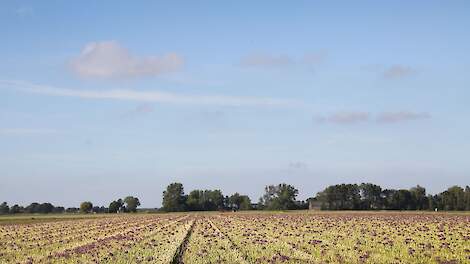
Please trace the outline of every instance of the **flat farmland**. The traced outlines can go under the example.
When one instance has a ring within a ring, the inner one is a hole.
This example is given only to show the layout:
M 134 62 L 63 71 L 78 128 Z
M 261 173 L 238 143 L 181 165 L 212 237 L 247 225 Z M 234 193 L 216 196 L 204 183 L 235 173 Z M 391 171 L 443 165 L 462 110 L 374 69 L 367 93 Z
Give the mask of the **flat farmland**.
M 7 263 L 450 263 L 470 263 L 470 213 L 411 213 L 389 212 L 302 212 L 295 212 L 192 213 L 156 214 L 128 214 L 108 216 L 76 217 L 72 216 L 0 218 L 0 263 Z

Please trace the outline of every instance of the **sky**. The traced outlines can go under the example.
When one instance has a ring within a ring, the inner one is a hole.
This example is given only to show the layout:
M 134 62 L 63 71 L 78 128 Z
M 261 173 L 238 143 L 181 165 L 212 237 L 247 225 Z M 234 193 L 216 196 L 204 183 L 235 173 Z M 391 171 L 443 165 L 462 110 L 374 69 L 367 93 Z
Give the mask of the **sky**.
M 171 182 L 182 182 L 187 193 L 193 189 L 220 189 L 227 195 L 236 192 L 248 195 L 256 203 L 267 184 L 290 183 L 299 189 L 299 200 L 311 197 L 330 184 L 372 182 L 387 188 L 409 188 L 419 184 L 427 188 L 428 193 L 439 193 L 451 185 L 470 185 L 470 73 L 470 2 L 466 1 L 140 1 L 136 4 L 125 1 L 1 1 L 0 7 L 0 201 L 26 205 L 35 201 L 77 207 L 81 201 L 89 200 L 98 205 L 108 205 L 112 200 L 130 195 L 139 197 L 143 207 L 160 207 L 163 189 Z

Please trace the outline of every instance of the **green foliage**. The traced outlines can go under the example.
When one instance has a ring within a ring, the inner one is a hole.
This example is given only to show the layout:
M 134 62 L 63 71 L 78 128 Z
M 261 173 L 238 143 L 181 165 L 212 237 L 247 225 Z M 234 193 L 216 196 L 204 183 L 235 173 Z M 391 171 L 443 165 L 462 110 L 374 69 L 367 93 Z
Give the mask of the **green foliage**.
M 138 198 L 136 197 L 131 196 L 127 196 L 124 200 L 124 202 L 126 205 L 126 211 L 131 212 L 135 212 L 137 211 L 137 207 L 140 206 L 140 202 Z
M 82 202 L 80 205 L 80 212 L 83 213 L 90 213 L 92 211 L 93 205 L 91 202 L 87 201 L 86 202 Z
M 246 195 L 241 195 L 238 193 L 234 193 L 233 195 L 228 198 L 228 206 L 230 209 L 241 210 L 248 210 L 252 209 L 251 206 L 251 202 L 250 198 Z
M 294 186 L 283 183 L 276 185 L 270 185 L 265 187 L 265 193 L 261 199 L 260 197 L 260 203 L 264 209 L 269 210 L 287 210 L 296 209 L 296 197 L 298 194 L 298 190 Z
M 170 212 L 185 211 L 186 209 L 186 198 L 184 194 L 184 189 L 182 184 L 180 183 L 173 183 L 169 185 L 168 184 L 167 188 L 163 193 L 162 209 L 165 211 Z
M 10 210 L 10 209 L 7 203 L 5 202 L 4 202 L 0 204 L 0 214 L 8 214 Z
M 435 195 L 426 195 L 426 189 L 418 185 L 409 190 L 403 189 L 396 190 L 392 189 L 381 190 L 380 186 L 369 183 L 364 183 L 360 185 L 354 184 L 342 184 L 329 186 L 315 196 L 315 201 L 320 202 L 322 209 L 331 210 L 369 210 L 374 209 L 397 210 L 470 210 L 470 187 L 467 186 L 465 190 L 458 186 L 454 186 L 439 194 Z
M 188 196 L 186 202 L 186 208 L 191 211 L 210 211 L 224 209 L 224 196 L 220 190 L 192 190 Z
M 109 206 L 108 211 L 110 213 L 116 213 L 121 211 L 124 205 L 122 199 L 118 199 L 117 201 L 112 201 Z

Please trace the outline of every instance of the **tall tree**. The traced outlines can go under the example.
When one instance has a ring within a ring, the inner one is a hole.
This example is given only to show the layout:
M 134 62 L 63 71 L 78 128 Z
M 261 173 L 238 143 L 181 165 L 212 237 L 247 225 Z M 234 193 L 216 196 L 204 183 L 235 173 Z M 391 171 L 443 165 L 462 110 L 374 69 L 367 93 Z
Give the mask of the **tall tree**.
M 80 212 L 83 213 L 90 213 L 92 211 L 93 205 L 91 202 L 87 201 L 80 203 Z
M 417 186 L 410 189 L 414 202 L 414 209 L 421 210 L 425 210 L 429 208 L 429 203 L 426 196 L 426 190 L 425 188 L 420 186 L 421 185 L 417 185 Z
M 126 210 L 129 212 L 135 212 L 137 211 L 137 207 L 140 206 L 140 202 L 138 198 L 136 197 L 131 196 L 127 196 L 124 200 L 124 203 L 126 203 Z
M 283 183 L 276 185 L 270 185 L 265 187 L 265 193 L 260 201 L 264 208 L 268 210 L 287 210 L 296 208 L 296 197 L 298 194 L 298 190 L 294 186 Z
M 10 209 L 7 203 L 8 202 L 4 202 L 0 204 L 0 214 L 8 214 L 10 211 Z
M 116 213 L 121 211 L 124 205 L 122 199 L 118 199 L 117 201 L 112 201 L 109 206 L 108 211 L 110 213 Z
M 184 194 L 184 189 L 182 184 L 180 183 L 170 183 L 172 184 L 168 185 L 166 191 L 163 192 L 163 199 L 162 204 L 163 210 L 170 212 L 175 211 L 182 211 L 186 210 L 185 201 L 186 203 L 186 198 Z
M 383 205 L 381 194 L 382 194 L 382 190 L 380 186 L 370 183 L 362 183 L 360 186 L 360 193 L 362 204 L 361 209 L 369 210 L 370 209 L 380 209 Z
M 465 196 L 465 210 L 470 211 L 470 186 L 466 186 L 465 191 L 464 198 Z

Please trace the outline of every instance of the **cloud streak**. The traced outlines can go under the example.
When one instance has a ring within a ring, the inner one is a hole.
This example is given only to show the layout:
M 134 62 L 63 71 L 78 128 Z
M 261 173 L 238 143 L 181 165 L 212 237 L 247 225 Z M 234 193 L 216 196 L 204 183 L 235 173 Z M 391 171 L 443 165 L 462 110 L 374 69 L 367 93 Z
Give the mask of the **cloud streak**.
M 0 128 L 0 134 L 3 135 L 35 135 L 54 134 L 59 132 L 56 130 L 50 129 L 30 128 Z
M 82 78 L 132 78 L 148 76 L 155 76 L 179 70 L 183 67 L 184 63 L 183 57 L 175 53 L 169 53 L 159 57 L 155 56 L 137 57 L 132 54 L 125 48 L 115 41 L 105 41 L 101 42 L 96 42 L 88 43 L 82 50 L 79 56 L 71 60 L 69 64 L 71 71 Z
M 12 88 L 24 92 L 51 96 L 70 97 L 86 99 L 101 99 L 146 102 L 155 102 L 171 104 L 200 105 L 242 106 L 264 106 L 287 107 L 303 106 L 302 102 L 291 100 L 271 98 L 251 97 L 216 95 L 195 95 L 181 94 L 158 91 L 144 91 L 124 89 L 98 90 L 86 90 L 80 89 L 60 88 L 44 85 L 39 85 L 21 81 L 16 81 L 0 80 L 0 85 Z
M 426 113 L 419 113 L 404 111 L 400 111 L 402 112 L 386 112 L 382 113 L 378 116 L 376 120 L 381 123 L 394 123 L 410 121 L 423 119 L 427 119 L 431 117 L 430 114 Z
M 383 71 L 383 77 L 386 79 L 398 79 L 407 77 L 414 74 L 416 71 L 412 68 L 407 66 L 399 65 L 394 65 L 388 68 Z
M 313 119 L 318 123 L 327 123 L 343 125 L 348 125 L 352 124 L 365 123 L 373 121 L 377 123 L 400 123 L 405 122 L 414 121 L 431 118 L 431 114 L 424 112 L 399 111 L 395 112 L 383 112 L 376 115 L 366 112 L 356 112 L 352 111 L 350 112 L 342 111 L 344 112 L 339 112 L 321 116 L 317 116 Z
M 316 65 L 322 63 L 326 57 L 326 53 L 320 52 L 322 53 L 308 53 L 304 54 L 302 58 L 298 59 L 287 55 L 277 55 L 265 54 L 261 53 L 251 54 L 241 58 L 240 62 L 240 66 L 245 67 L 273 68 L 281 68 L 296 65 Z
M 369 119 L 370 114 L 366 112 L 339 112 L 324 116 L 320 116 L 315 118 L 315 120 L 319 123 L 326 123 L 345 124 L 353 124 L 367 122 Z

